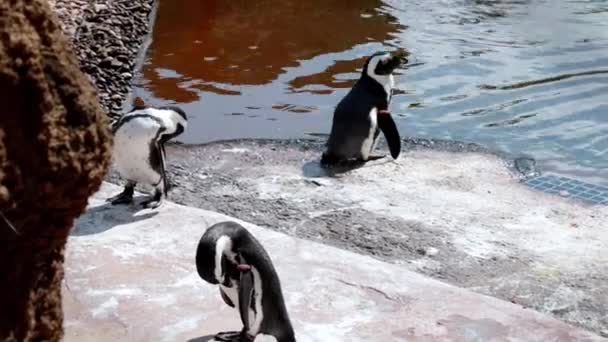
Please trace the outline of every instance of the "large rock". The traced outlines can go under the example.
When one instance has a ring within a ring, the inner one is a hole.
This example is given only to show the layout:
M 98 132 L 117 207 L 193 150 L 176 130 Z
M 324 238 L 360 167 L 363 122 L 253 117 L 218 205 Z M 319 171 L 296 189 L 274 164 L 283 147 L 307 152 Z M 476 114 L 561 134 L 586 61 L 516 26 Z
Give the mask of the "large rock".
M 70 50 L 46 1 L 42 0 L 0 1 L 0 101 L 2 108 L 0 119 L 0 255 L 0 340 L 35 341 L 56 341 L 62 338 L 62 317 L 60 284 L 63 277 L 63 252 L 65 243 L 75 217 L 83 211 L 90 195 L 97 190 L 106 171 L 110 157 L 111 137 L 105 117 L 97 102 L 93 87 L 79 70 L 76 58 Z

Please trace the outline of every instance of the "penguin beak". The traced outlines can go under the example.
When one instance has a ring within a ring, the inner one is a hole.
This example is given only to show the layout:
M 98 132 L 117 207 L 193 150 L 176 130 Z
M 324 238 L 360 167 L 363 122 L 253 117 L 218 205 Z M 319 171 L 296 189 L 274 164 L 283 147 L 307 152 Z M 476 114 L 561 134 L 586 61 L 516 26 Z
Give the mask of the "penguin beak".
M 408 62 L 407 56 L 410 54 L 404 50 L 397 50 L 383 55 L 382 59 L 378 63 L 375 68 L 374 73 L 378 75 L 388 75 L 392 73 L 397 69 L 401 67 Z
M 383 68 L 383 73 L 381 74 L 386 74 L 393 73 L 396 69 L 403 68 L 408 62 L 407 56 L 410 54 L 404 50 L 398 50 L 390 53 L 390 54 L 384 62 Z
M 392 59 L 394 63 L 399 64 L 397 65 L 402 66 L 408 63 L 408 59 L 407 58 L 410 54 L 406 50 L 402 49 L 395 51 L 391 53 L 391 59 Z

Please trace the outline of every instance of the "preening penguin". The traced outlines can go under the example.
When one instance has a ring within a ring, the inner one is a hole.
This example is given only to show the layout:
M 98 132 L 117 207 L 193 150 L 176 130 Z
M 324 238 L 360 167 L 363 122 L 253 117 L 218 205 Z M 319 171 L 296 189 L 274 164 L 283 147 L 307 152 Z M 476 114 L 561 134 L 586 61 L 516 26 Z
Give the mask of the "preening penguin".
M 158 107 L 148 107 L 137 104 L 133 110 L 112 123 L 112 129 L 114 136 L 113 159 L 114 165 L 120 176 L 128 180 L 123 192 L 107 200 L 113 204 L 127 204 L 132 202 L 135 187 L 137 183 L 149 184 L 155 187 L 155 192 L 152 197 L 141 204 L 145 207 L 156 208 L 161 204 L 163 199 L 167 194 L 168 186 L 166 174 L 166 156 L 164 144 L 171 139 L 183 133 L 187 125 L 187 116 L 180 108 L 172 106 Z
M 220 333 L 215 336 L 215 341 L 295 342 L 295 335 L 286 309 L 279 279 L 271 260 L 264 248 L 250 232 L 240 225 L 234 222 L 222 222 L 209 227 L 200 239 L 196 254 L 196 263 L 197 271 L 201 278 L 209 283 L 219 285 L 220 295 L 226 304 L 238 310 L 244 328 L 239 332 L 228 332 Z
M 353 159 L 359 161 L 364 162 L 370 159 L 370 153 L 374 148 L 381 129 L 387 141 L 392 157 L 396 159 L 400 155 L 401 143 L 399 133 L 388 109 L 394 85 L 393 71 L 400 66 L 407 63 L 407 53 L 403 50 L 393 52 L 378 52 L 368 58 L 363 68 L 360 78 L 345 97 L 338 104 L 334 112 L 332 127 L 326 149 L 321 158 L 321 165 L 329 165 Z

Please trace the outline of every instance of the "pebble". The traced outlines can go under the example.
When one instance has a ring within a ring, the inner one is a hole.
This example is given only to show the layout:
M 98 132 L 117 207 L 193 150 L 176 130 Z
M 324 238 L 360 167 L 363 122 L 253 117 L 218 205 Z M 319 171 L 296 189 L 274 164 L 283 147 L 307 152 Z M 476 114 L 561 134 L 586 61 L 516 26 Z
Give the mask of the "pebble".
M 428 247 L 425 251 L 425 255 L 431 257 L 432 257 L 438 254 L 439 252 L 440 251 L 436 248 L 432 247 Z
M 115 59 L 112 59 L 111 64 L 110 62 L 110 66 L 115 68 L 119 68 L 123 66 L 123 63 Z
M 94 8 L 95 12 L 99 12 L 105 10 L 109 9 L 108 8 L 108 6 L 104 4 L 94 4 Z
M 514 160 L 514 165 L 517 171 L 518 171 L 525 177 L 529 178 L 538 175 L 538 172 L 536 162 L 534 159 L 525 157 L 521 157 Z
M 317 186 L 329 186 L 331 185 L 331 181 L 325 179 L 319 178 L 314 178 L 316 179 L 307 180 L 307 182 L 313 184 Z

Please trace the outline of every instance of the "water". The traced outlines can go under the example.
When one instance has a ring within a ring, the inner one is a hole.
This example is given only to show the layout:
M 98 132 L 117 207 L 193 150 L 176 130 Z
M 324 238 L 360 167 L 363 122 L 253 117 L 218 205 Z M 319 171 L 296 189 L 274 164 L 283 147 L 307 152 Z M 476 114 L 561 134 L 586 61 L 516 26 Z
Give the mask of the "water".
M 402 135 L 453 139 L 476 142 L 515 153 L 525 153 L 537 158 L 543 169 L 608 185 L 608 1 L 528 0 L 385 0 L 283 1 L 211 0 L 161 0 L 152 45 L 134 90 L 135 94 L 152 104 L 179 104 L 191 117 L 190 126 L 181 141 L 194 143 L 236 138 L 293 138 L 329 133 L 334 106 L 358 77 L 364 58 L 376 50 L 404 47 L 412 53 L 411 63 L 423 63 L 401 71 L 397 78 L 398 92 L 390 106 Z

